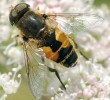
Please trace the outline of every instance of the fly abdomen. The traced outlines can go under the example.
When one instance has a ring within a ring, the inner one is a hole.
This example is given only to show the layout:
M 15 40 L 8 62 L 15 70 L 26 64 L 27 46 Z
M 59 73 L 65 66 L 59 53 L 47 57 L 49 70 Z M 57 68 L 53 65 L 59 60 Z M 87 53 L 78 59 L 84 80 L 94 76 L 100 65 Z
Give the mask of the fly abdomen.
M 78 58 L 76 53 L 73 48 L 73 47 L 64 33 L 57 29 L 52 31 L 51 32 L 49 36 L 46 40 L 41 47 L 43 50 L 47 58 L 48 58 L 56 62 L 56 63 L 60 63 L 64 65 L 65 67 L 69 67 L 74 64 L 77 60 L 77 58 Z
M 63 65 L 67 67 L 71 67 L 72 65 L 76 64 L 78 57 L 75 51 L 72 50 L 68 57 L 62 62 Z
M 57 61 L 55 62 L 59 62 L 58 63 L 64 60 L 67 56 L 67 54 L 68 56 L 71 51 L 73 47 L 72 46 L 71 44 L 69 47 L 65 48 L 61 48 L 58 53 L 59 53 L 59 57 Z

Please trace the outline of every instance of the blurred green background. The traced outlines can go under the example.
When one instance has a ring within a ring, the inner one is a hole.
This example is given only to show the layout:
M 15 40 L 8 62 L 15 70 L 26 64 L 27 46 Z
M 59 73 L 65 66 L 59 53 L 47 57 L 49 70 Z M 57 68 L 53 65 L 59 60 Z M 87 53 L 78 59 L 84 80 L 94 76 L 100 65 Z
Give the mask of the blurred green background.
M 9 95 L 8 94 L 7 100 L 35 100 L 35 99 L 32 95 L 29 89 L 29 88 L 26 75 L 25 67 L 21 70 L 23 71 L 18 72 L 21 73 L 22 77 L 22 82 L 19 89 L 18 89 L 17 93 Z M 5 63 L 7 59 L 6 59 L 2 53 L 0 53 L 0 58 L 2 58 L 2 61 L 0 61 L 0 72 L 3 72 L 1 73 L 5 72 L 9 72 L 11 70 L 7 68 L 6 67 Z M 94 2 L 94 6 L 99 7 L 103 4 L 106 4 L 109 8 L 110 6 L 110 0 L 95 0 Z

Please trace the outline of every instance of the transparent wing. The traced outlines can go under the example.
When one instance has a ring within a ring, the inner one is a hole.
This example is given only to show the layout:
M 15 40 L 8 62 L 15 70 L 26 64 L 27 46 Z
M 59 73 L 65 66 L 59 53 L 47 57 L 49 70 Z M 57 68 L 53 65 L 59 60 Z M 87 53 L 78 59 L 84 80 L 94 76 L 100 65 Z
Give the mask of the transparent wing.
M 25 58 L 26 62 L 27 69 L 27 73 L 29 81 L 30 88 L 32 92 L 33 95 L 38 99 L 42 97 L 43 96 L 48 94 L 47 91 L 48 85 L 50 80 L 48 75 L 49 73 L 47 68 L 43 62 L 42 56 L 40 55 L 43 55 L 38 53 L 40 52 L 36 49 L 35 51 L 35 45 L 34 45 L 31 43 L 24 43 Z
M 55 26 L 53 27 L 58 26 L 61 30 L 65 32 L 65 34 L 70 34 L 68 35 L 75 33 L 75 34 L 82 31 L 87 31 L 94 28 L 98 26 L 103 22 L 103 18 L 100 17 L 100 16 L 93 14 L 79 13 L 70 13 L 62 14 L 64 13 L 61 13 L 53 15 L 48 15 L 49 17 L 49 21 L 48 21 L 49 23 L 47 24 L 51 25 L 51 23 L 55 24 L 51 26 Z M 55 22 L 56 20 L 56 24 Z

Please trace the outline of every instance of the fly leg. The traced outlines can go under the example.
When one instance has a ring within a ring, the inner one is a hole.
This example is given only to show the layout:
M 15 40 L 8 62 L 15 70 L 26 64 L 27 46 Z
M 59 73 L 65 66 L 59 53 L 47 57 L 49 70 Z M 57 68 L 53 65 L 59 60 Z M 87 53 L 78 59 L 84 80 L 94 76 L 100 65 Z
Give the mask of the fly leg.
M 88 57 L 87 57 L 80 51 L 79 51 L 82 56 L 87 60 L 89 60 Z
M 78 44 L 74 41 L 76 49 L 78 49 L 79 53 L 87 60 L 89 60 L 88 57 L 85 56 L 78 48 L 79 48 Z
M 65 90 L 66 90 L 66 88 L 60 77 L 60 76 L 57 70 L 52 68 L 49 68 L 48 66 L 49 71 L 51 72 L 55 72 L 56 75 L 62 85 Z

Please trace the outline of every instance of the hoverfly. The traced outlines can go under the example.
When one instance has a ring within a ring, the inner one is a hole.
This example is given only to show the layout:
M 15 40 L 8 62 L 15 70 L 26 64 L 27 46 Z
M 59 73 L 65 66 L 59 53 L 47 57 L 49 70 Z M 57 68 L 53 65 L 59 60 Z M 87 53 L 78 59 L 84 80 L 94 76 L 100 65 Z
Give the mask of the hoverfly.
M 55 62 L 55 64 L 61 65 L 68 68 L 76 65 L 78 58 L 77 49 L 77 45 L 73 38 L 72 37 L 70 38 L 71 35 L 75 33 L 76 30 L 81 30 L 76 26 L 82 25 L 80 22 L 82 17 L 83 18 L 85 17 L 89 18 L 91 15 L 80 13 L 65 14 L 61 13 L 57 14 L 42 14 L 38 12 L 35 12 L 31 10 L 29 5 L 25 3 L 19 3 L 12 9 L 10 13 L 9 18 L 11 25 L 15 25 L 21 32 L 20 35 L 23 40 L 23 45 L 25 53 L 25 57 L 27 69 L 27 74 L 29 79 L 29 83 L 33 94 L 36 98 L 42 96 L 44 93 L 45 95 L 46 81 L 48 80 L 45 73 L 46 73 L 46 68 L 51 72 L 55 72 L 55 73 L 57 77 L 61 83 L 64 89 L 66 90 L 65 86 L 62 81 L 56 69 L 49 66 L 47 60 Z M 93 16 L 94 18 L 97 16 Z

